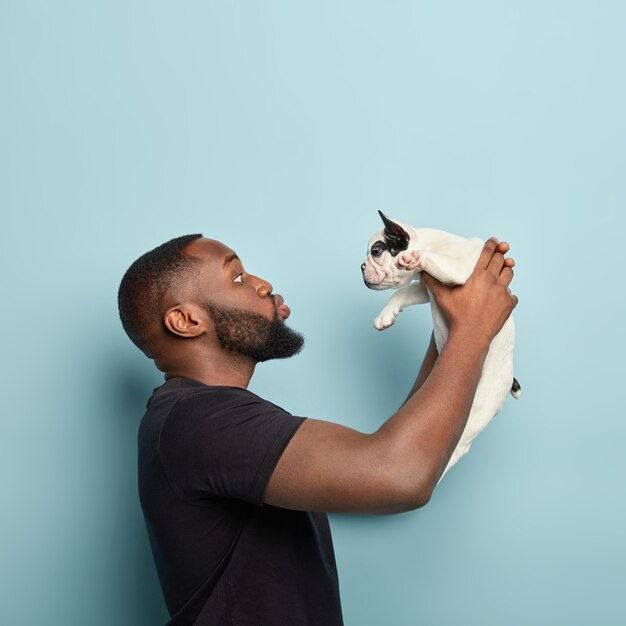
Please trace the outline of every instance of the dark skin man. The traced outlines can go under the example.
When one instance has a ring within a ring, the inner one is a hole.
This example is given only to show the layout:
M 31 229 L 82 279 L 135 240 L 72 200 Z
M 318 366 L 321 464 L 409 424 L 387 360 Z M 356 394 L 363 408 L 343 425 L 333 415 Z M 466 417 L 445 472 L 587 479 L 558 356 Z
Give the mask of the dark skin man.
M 514 259 L 504 257 L 510 246 L 491 238 L 486 243 L 474 271 L 464 286 L 446 287 L 424 272 L 422 279 L 435 298 L 449 325 L 449 339 L 439 356 L 432 339 L 416 381 L 404 403 L 376 432 L 368 434 L 328 421 L 308 418 L 297 431 L 283 452 L 265 491 L 264 502 L 277 507 L 307 511 L 389 514 L 415 509 L 427 503 L 454 450 L 466 423 L 489 345 L 517 304 L 509 288 L 513 275 Z M 196 279 L 177 286 L 167 293 L 163 306 L 164 329 L 153 340 L 154 361 L 166 378 L 185 377 L 207 384 L 247 388 L 257 363 L 263 359 L 253 350 L 241 352 L 231 349 L 240 339 L 220 334 L 225 325 L 220 326 L 205 304 L 210 302 L 260 316 L 270 322 L 284 323 L 289 313 L 269 282 L 246 272 L 241 261 L 233 250 L 217 240 L 198 238 L 183 251 L 203 260 Z

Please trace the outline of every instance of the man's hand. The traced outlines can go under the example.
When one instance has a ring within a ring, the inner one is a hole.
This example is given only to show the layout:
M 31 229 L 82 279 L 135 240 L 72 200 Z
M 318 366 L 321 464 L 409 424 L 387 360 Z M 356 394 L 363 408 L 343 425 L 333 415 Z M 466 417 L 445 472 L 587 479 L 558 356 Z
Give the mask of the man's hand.
M 433 295 L 438 306 L 448 322 L 451 334 L 459 332 L 467 333 L 477 339 L 490 342 L 502 327 L 518 302 L 517 296 L 511 294 L 509 287 L 514 275 L 512 268 L 515 264 L 514 258 L 503 258 L 509 247 L 507 242 L 498 243 L 497 238 L 493 237 L 486 242 L 473 272 L 464 285 L 450 287 L 446 286 L 426 272 L 422 272 L 421 279 Z

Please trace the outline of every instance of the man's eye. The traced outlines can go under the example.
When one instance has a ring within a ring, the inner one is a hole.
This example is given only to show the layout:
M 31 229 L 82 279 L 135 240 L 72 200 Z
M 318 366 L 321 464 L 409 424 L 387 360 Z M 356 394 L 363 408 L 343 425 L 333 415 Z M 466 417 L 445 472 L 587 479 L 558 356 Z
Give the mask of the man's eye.
M 242 283 L 243 281 L 243 273 L 239 273 L 233 280 L 233 282 L 238 282 Z M 240 279 L 242 280 L 239 280 Z

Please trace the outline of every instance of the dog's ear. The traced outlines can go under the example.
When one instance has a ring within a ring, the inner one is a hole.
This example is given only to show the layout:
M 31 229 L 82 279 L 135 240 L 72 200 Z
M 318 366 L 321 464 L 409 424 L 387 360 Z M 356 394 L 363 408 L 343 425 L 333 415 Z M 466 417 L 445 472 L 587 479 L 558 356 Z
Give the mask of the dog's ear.
M 384 233 L 385 241 L 394 256 L 401 251 L 407 249 L 410 238 L 409 234 L 398 224 L 386 216 L 379 210 L 379 213 L 385 226 Z

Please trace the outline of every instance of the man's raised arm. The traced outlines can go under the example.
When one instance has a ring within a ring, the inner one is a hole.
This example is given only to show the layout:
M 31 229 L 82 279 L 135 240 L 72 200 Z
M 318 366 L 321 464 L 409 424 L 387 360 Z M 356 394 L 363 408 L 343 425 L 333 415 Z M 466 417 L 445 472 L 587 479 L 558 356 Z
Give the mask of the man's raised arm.
M 496 250 L 497 242 L 491 238 L 485 245 L 474 271 L 464 286 L 446 287 L 427 274 L 422 277 L 448 322 L 449 336 L 440 356 L 422 367 L 433 367 L 423 382 L 419 376 L 407 400 L 375 433 L 368 434 L 331 422 L 309 418 L 303 422 L 285 449 L 268 483 L 264 500 L 268 504 L 285 508 L 328 512 L 337 511 L 382 514 L 402 512 L 417 508 L 427 503 L 455 448 L 465 426 L 491 340 L 499 331 L 518 301 L 507 288 L 513 278 L 512 263 L 506 263 L 502 253 Z

